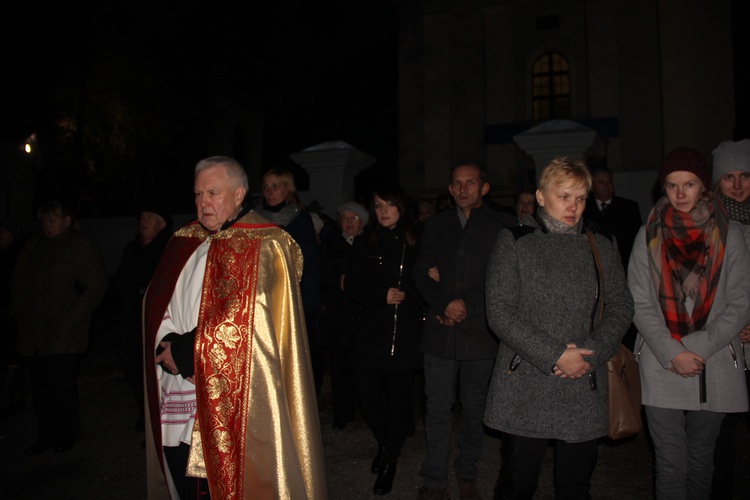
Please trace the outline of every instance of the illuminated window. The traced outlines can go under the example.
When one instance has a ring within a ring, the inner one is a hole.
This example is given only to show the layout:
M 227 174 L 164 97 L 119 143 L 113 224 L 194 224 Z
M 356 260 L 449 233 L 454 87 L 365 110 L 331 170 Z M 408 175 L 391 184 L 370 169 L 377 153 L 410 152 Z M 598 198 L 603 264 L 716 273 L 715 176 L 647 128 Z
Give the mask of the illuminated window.
M 558 118 L 569 118 L 571 114 L 570 87 L 570 72 L 568 60 L 560 54 L 555 52 L 543 54 L 535 61 L 532 67 L 533 120 L 544 120 Z

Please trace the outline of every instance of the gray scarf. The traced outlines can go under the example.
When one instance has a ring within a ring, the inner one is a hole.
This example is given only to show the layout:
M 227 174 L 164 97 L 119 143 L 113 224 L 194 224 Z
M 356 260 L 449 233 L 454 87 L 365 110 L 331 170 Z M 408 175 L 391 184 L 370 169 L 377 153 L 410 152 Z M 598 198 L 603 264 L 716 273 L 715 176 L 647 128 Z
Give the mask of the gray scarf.
M 301 211 L 299 207 L 292 203 L 287 203 L 281 210 L 273 211 L 269 210 L 264 206 L 256 208 L 255 211 L 271 222 L 285 228 L 298 216 Z
M 550 216 L 542 206 L 537 207 L 537 213 L 540 219 L 549 231 L 553 233 L 568 234 L 580 234 L 583 222 L 583 218 L 580 219 L 577 224 L 571 226 Z

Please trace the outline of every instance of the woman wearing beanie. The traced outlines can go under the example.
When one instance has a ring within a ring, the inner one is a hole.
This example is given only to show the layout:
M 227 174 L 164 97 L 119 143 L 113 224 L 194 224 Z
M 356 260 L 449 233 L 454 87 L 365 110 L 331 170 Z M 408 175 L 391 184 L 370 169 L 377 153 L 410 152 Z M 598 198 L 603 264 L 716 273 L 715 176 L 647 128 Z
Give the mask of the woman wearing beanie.
M 713 190 L 725 206 L 729 219 L 742 225 L 746 242 L 750 248 L 750 138 L 736 142 L 723 140 L 713 152 Z M 714 473 L 712 483 L 712 499 L 716 500 L 733 498 L 734 472 L 737 450 L 736 435 L 737 427 L 748 413 L 735 413 L 727 415 L 722 423 L 721 429 L 714 453 Z M 750 325 L 746 325 L 740 333 L 740 339 L 744 349 L 745 343 L 750 342 Z M 745 371 L 746 381 L 750 378 L 750 372 Z M 743 354 L 742 359 L 748 359 Z
M 750 264 L 750 256 L 739 225 L 728 220 L 723 204 L 708 189 L 711 179 L 706 161 L 698 151 L 682 147 L 668 154 L 661 167 L 658 178 L 666 194 L 652 208 L 647 224 L 638 232 L 629 263 L 628 280 L 635 304 L 634 322 L 639 333 L 635 343 L 642 383 L 642 399 L 655 451 L 655 499 L 709 498 L 714 445 L 725 413 L 748 411 L 748 401 L 738 332 L 750 321 L 750 281 L 745 276 Z

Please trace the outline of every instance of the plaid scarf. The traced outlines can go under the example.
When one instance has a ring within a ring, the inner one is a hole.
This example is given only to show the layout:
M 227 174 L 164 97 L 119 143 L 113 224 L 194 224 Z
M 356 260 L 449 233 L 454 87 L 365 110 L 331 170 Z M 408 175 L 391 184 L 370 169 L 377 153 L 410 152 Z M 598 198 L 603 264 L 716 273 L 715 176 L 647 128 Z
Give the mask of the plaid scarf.
M 683 336 L 703 328 L 710 312 L 716 292 L 724 256 L 728 226 L 727 214 L 715 195 L 710 194 L 700 201 L 690 213 L 681 212 L 673 207 L 665 195 L 656 203 L 649 216 L 646 233 L 650 257 L 651 273 L 666 323 L 673 338 L 680 340 Z M 695 303 L 691 314 L 687 313 L 685 301 L 689 296 Z

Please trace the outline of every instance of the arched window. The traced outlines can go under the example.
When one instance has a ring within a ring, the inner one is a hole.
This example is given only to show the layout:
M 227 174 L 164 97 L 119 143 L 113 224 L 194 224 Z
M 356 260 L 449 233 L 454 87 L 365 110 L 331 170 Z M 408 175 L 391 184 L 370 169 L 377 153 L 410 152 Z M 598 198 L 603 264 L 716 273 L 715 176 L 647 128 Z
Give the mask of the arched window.
M 558 118 L 569 118 L 571 114 L 570 85 L 570 72 L 568 60 L 559 53 L 552 52 L 541 55 L 532 65 L 532 84 L 533 120 L 544 120 Z

